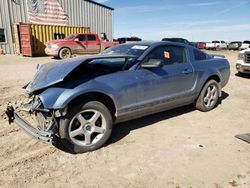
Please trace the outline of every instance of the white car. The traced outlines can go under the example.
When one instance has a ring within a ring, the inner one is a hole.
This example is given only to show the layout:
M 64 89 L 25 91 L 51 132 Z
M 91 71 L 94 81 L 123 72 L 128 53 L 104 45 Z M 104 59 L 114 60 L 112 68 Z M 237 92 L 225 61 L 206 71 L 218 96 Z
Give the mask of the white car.
M 240 50 L 244 50 L 248 48 L 250 48 L 250 41 L 247 41 L 247 40 L 243 42 L 240 48 Z
M 239 73 L 243 73 L 250 74 L 250 48 L 240 51 L 238 59 L 236 64 L 236 68 Z
M 226 49 L 227 49 L 227 43 L 224 41 L 213 41 L 210 43 L 206 43 L 206 49 L 208 50 L 212 49 L 210 50 Z

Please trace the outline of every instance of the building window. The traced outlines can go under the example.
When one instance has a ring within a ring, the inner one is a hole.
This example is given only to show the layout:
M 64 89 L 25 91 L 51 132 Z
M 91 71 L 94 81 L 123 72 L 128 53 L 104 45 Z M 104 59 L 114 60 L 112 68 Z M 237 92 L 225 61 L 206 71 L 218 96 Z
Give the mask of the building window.
M 5 43 L 6 42 L 4 29 L 2 28 L 0 28 L 0 43 Z

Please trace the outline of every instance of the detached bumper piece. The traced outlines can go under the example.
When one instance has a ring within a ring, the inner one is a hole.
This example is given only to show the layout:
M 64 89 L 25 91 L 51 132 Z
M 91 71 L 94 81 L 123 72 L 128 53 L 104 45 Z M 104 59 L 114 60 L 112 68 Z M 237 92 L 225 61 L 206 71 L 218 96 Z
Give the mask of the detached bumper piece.
M 5 110 L 7 117 L 8 115 L 9 123 L 9 124 L 14 123 L 15 123 L 20 127 L 29 135 L 36 139 L 51 143 L 53 140 L 53 134 L 49 132 L 43 131 L 38 130 L 31 125 L 16 114 L 13 107 L 14 106 L 8 105 L 6 111 Z

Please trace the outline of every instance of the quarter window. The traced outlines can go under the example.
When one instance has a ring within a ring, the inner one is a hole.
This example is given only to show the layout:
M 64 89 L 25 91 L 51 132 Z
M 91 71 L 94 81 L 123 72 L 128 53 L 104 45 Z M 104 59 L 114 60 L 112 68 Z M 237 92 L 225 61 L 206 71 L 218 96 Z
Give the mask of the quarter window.
M 2 28 L 0 28 L 0 44 L 1 42 L 5 43 L 6 42 L 5 33 L 4 29 Z
M 194 59 L 197 61 L 203 60 L 207 59 L 207 54 L 199 50 L 194 49 L 193 51 L 194 55 Z
M 186 63 L 188 60 L 187 55 L 187 51 L 185 47 L 179 46 L 165 46 L 157 48 L 150 53 L 146 59 L 148 60 L 151 59 L 161 60 L 165 65 L 168 65 L 178 63 Z

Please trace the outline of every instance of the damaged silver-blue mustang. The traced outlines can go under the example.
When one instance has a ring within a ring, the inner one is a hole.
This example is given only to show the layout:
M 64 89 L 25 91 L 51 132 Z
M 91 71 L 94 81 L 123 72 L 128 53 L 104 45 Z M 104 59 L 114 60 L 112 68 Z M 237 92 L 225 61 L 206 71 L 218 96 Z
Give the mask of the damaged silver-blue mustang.
M 52 142 L 56 138 L 62 141 L 63 145 L 71 151 L 75 153 L 81 153 L 97 149 L 104 145 L 111 135 L 112 127 L 115 123 L 121 122 L 193 103 L 197 110 L 206 112 L 212 110 L 216 105 L 221 94 L 221 89 L 227 84 L 230 74 L 230 68 L 229 63 L 223 56 L 217 55 L 209 55 L 191 46 L 179 43 L 163 42 L 139 42 L 137 43 L 126 44 L 113 47 L 96 56 L 85 56 L 61 62 L 46 64 L 39 67 L 33 79 L 26 88 L 27 92 L 30 97 L 30 102 L 26 110 L 38 119 L 38 126 L 33 126 L 16 114 L 13 107 L 9 105 L 6 111 L 10 123 L 14 122 L 35 138 L 48 142 Z

